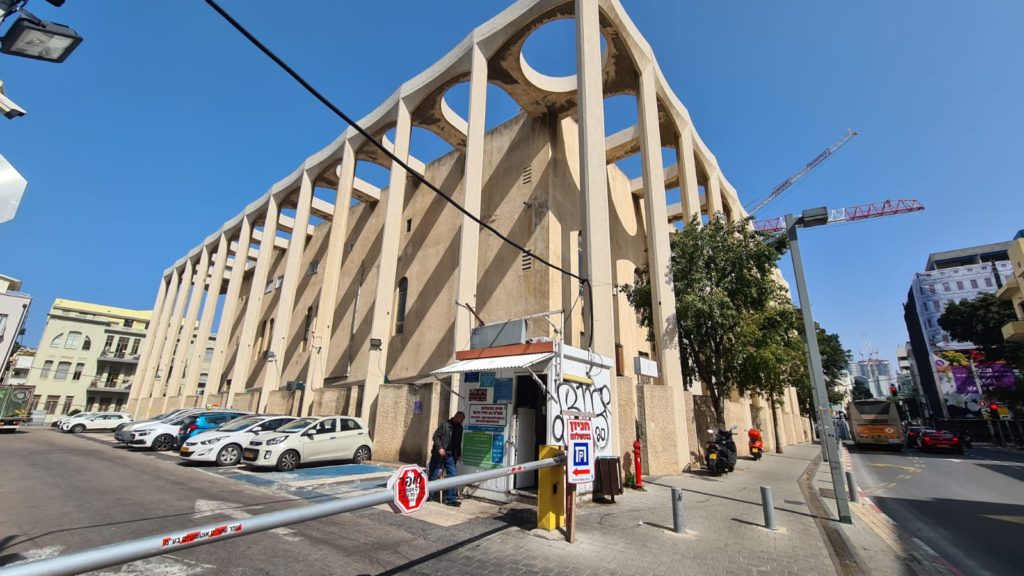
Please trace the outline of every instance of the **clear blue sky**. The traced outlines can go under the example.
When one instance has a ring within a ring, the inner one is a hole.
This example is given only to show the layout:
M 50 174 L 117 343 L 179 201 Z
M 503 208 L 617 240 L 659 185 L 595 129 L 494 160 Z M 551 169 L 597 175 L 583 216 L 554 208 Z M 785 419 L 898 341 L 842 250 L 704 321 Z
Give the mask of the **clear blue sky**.
M 745 202 L 758 198 L 852 127 L 862 134 L 762 215 L 771 216 L 819 205 L 839 207 L 893 198 L 918 198 L 929 208 L 923 213 L 811 230 L 802 236 L 816 318 L 857 353 L 868 337 L 887 359 L 907 337 L 901 310 L 913 273 L 921 269 L 929 252 L 1008 239 L 1024 225 L 1019 173 L 1024 150 L 1024 3 L 994 0 L 831 3 L 756 0 L 724 2 L 621 0 L 654 50 L 663 72 L 691 114 L 698 129 Z M 36 346 L 52 299 L 62 297 L 135 308 L 151 307 L 161 271 L 340 133 L 343 125 L 233 31 L 200 0 L 69 2 L 62 9 L 32 1 L 36 15 L 73 26 L 86 40 L 63 65 L 0 56 L 0 79 L 29 116 L 0 123 L 0 152 L 31 181 L 16 220 L 0 225 L 0 272 L 19 277 L 35 299 L 25 343 Z M 402 83 L 437 60 L 478 25 L 509 5 L 500 1 L 289 2 L 222 0 L 222 4 L 348 113 L 358 118 L 372 110 Z M 558 74 L 572 66 L 571 24 L 541 30 L 527 47 L 527 56 L 537 69 Z M 622 98 L 607 103 L 609 131 L 629 125 L 636 114 Z M 416 134 L 412 151 L 430 159 L 436 143 Z M 512 113 L 498 94 L 491 103 L 495 123 Z M 454 108 L 466 107 L 457 93 Z

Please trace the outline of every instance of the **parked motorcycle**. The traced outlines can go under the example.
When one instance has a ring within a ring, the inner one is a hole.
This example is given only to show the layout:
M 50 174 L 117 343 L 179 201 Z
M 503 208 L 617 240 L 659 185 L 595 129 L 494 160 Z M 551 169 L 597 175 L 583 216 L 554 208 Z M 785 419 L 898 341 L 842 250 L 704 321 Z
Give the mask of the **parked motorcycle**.
M 708 430 L 710 437 L 706 446 L 706 467 L 709 472 L 717 476 L 734 470 L 736 464 L 737 452 L 735 443 L 732 439 L 736 426 L 732 426 L 729 430 L 722 430 L 716 431 L 712 429 Z
M 752 459 L 758 460 L 762 457 L 763 449 L 763 443 L 761 431 L 757 428 L 753 428 L 748 431 L 748 446 Z

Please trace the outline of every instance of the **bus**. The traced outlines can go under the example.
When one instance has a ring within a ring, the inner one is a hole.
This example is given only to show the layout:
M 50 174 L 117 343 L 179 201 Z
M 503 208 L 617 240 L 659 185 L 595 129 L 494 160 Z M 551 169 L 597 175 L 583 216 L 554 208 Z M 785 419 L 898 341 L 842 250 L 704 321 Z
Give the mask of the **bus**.
M 848 407 L 848 417 L 851 433 L 856 447 L 875 446 L 903 449 L 905 440 L 899 413 L 895 402 L 889 400 L 873 399 L 852 401 Z

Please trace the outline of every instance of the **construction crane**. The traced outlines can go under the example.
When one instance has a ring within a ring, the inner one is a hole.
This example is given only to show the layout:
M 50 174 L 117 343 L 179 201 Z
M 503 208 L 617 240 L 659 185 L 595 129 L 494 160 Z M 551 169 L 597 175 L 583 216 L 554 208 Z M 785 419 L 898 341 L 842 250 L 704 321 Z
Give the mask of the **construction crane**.
M 851 129 L 838 141 L 826 149 L 808 163 L 800 170 L 775 187 L 764 199 L 757 201 L 753 208 L 748 210 L 748 214 L 752 216 L 768 204 L 777 198 L 792 186 L 799 180 L 808 174 L 832 155 L 859 133 Z
M 835 209 L 830 212 L 828 224 L 836 224 L 921 211 L 926 209 L 917 199 L 899 199 Z M 786 229 L 784 217 L 780 217 L 753 222 L 755 230 L 772 233 L 782 232 Z

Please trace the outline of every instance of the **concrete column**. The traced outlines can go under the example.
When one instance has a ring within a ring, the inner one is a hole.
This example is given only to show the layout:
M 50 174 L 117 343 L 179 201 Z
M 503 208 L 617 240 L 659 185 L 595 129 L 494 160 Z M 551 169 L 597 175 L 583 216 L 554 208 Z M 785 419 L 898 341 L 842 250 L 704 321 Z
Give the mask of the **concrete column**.
M 232 373 L 232 381 L 224 406 L 230 408 L 234 395 L 245 389 L 253 359 L 253 350 L 255 334 L 261 315 L 262 301 L 274 251 L 274 242 L 277 236 L 277 226 L 279 214 L 279 203 L 271 195 L 268 201 L 259 251 L 251 282 L 249 296 L 246 302 L 246 309 L 237 349 L 237 354 Z M 236 262 L 243 257 L 248 246 L 239 245 Z M 298 229 L 293 232 L 293 238 L 302 234 Z
M 389 344 L 393 325 L 392 312 L 396 282 L 397 267 L 407 175 L 402 167 L 393 162 L 391 169 L 385 209 L 384 223 L 370 337 L 380 339 L 381 345 L 375 349 L 371 347 L 368 357 L 368 367 L 361 402 L 360 415 L 369 425 L 371 431 L 375 431 L 375 423 L 371 418 L 371 408 L 376 400 L 385 377 Z M 397 105 L 397 122 L 395 133 L 394 154 L 403 161 L 408 161 L 411 130 L 411 116 L 405 102 L 399 98 Z
M 183 272 L 179 277 L 177 293 L 173 309 L 169 317 L 159 363 L 157 367 L 158 380 L 155 376 L 151 398 L 166 398 L 166 386 L 169 382 L 169 368 L 181 327 L 185 304 L 192 281 L 193 267 L 191 260 L 186 259 Z
M 182 398 L 184 380 L 183 376 L 190 371 L 196 371 L 197 367 L 192 366 L 189 362 L 191 355 L 192 342 L 195 332 L 195 325 L 198 317 L 199 309 L 209 272 L 209 261 L 210 257 L 208 249 L 204 246 L 201 252 L 199 263 L 194 276 L 193 284 L 181 333 L 179 346 L 176 356 L 179 361 L 173 363 L 172 372 L 167 380 L 168 386 L 167 395 Z
M 483 165 L 485 138 L 487 77 L 487 61 L 479 46 L 475 44 L 472 49 L 472 57 L 470 83 L 468 128 L 464 174 L 465 194 L 463 205 L 472 215 L 479 216 L 480 212 L 483 180 Z M 468 216 L 463 216 L 460 233 L 458 274 L 456 288 L 456 310 L 454 332 L 453 354 L 461 348 L 469 348 L 472 327 L 477 323 L 471 312 L 459 304 L 467 304 L 475 309 L 477 304 L 478 263 L 480 228 L 479 224 Z M 459 409 L 456 397 L 449 403 L 451 416 Z M 456 378 L 454 393 L 458 395 L 462 380 L 461 375 Z
M 235 316 L 243 282 L 246 265 L 251 242 L 252 222 L 248 216 L 242 215 L 238 240 L 238 246 L 231 272 L 218 327 L 214 353 L 208 373 L 207 396 L 212 385 L 216 393 L 219 393 L 221 384 L 224 366 L 226 365 L 227 349 L 231 339 Z
M 576 26 L 581 195 L 586 252 L 582 274 L 590 283 L 584 318 L 587 341 L 595 352 L 611 358 L 615 358 L 614 310 L 613 281 L 609 232 L 609 201 L 608 197 L 603 105 L 602 66 L 599 23 L 599 3 L 595 0 L 575 0 Z M 617 434 L 611 434 L 612 453 L 618 453 Z M 617 411 L 613 411 L 610 425 L 612 430 L 617 430 Z M 611 405 L 616 406 L 616 387 L 611 388 Z
M 221 234 L 214 259 L 214 266 L 212 274 L 206 287 L 206 299 L 204 303 L 197 333 L 188 362 L 189 369 L 184 380 L 182 399 L 195 394 L 202 369 L 203 359 L 210 333 L 226 266 L 229 243 L 225 235 Z M 208 248 L 204 246 L 204 255 L 208 253 Z M 198 406 L 205 406 L 204 400 Z M 211 385 L 208 377 L 207 388 Z M 204 390 L 204 399 L 208 392 Z
M 347 238 L 347 225 L 355 176 L 356 161 L 355 152 L 350 142 L 346 141 L 343 145 L 343 156 L 339 168 L 339 180 L 332 218 L 327 250 L 322 268 L 324 275 L 321 289 L 317 302 L 312 351 L 305 382 L 306 388 L 300 412 L 300 416 L 308 414 L 314 398 L 314 391 L 323 387 L 332 343 L 334 313 L 337 306 L 340 273 L 343 263 L 345 243 Z
M 683 129 L 676 147 L 677 153 L 677 169 L 680 176 L 680 186 L 681 200 L 687 224 L 693 217 L 697 217 L 697 225 L 701 224 L 701 210 L 693 142 L 692 125 Z
M 129 403 L 133 404 L 132 411 L 136 409 L 139 398 L 148 396 L 148 388 L 152 383 L 151 379 L 147 381 L 146 376 L 151 357 L 159 354 L 159 346 L 156 346 L 157 338 L 165 301 L 167 297 L 169 279 L 162 277 L 148 327 L 146 337 L 142 344 L 139 364 L 135 374 L 129 397 Z
M 705 192 L 707 207 L 707 211 L 710 219 L 717 216 L 724 218 L 723 202 L 721 192 L 721 186 L 720 173 L 718 169 L 714 168 L 709 175 L 708 184 Z
M 180 288 L 180 274 L 177 269 L 173 269 L 169 281 L 167 291 L 162 308 L 151 355 L 144 377 L 144 390 L 140 391 L 139 402 L 136 407 L 136 413 L 141 419 L 149 416 L 152 403 L 152 397 L 156 384 L 155 376 L 158 370 L 160 361 L 162 357 L 168 328 L 170 324 L 170 319 L 177 293 Z
M 294 225 L 285 258 L 285 268 L 283 281 L 280 290 L 275 317 L 275 329 L 268 347 L 275 357 L 265 372 L 258 407 L 260 413 L 265 411 L 271 392 L 278 389 L 281 384 L 282 372 L 287 365 L 288 360 L 285 356 L 289 339 L 292 333 L 291 325 L 298 283 L 302 278 L 301 266 L 306 243 L 307 232 L 313 196 L 313 180 L 308 171 L 303 171 L 298 198 Z
M 649 64 L 640 74 L 640 87 L 637 101 L 643 174 L 645 189 L 644 199 L 647 234 L 647 246 L 653 313 L 652 318 L 661 380 L 673 390 L 678 462 L 672 468 L 679 470 L 688 461 L 689 447 L 683 401 L 683 387 L 677 327 L 675 320 L 675 296 L 670 274 L 671 254 L 662 158 L 654 64 Z

